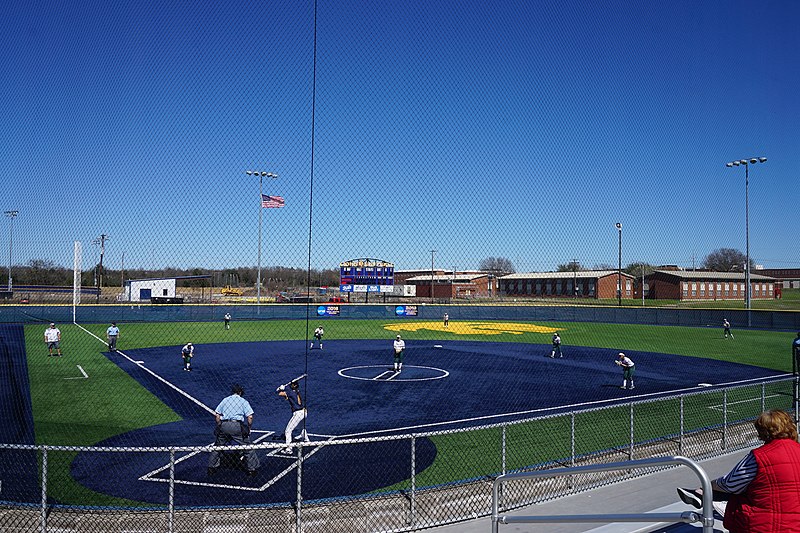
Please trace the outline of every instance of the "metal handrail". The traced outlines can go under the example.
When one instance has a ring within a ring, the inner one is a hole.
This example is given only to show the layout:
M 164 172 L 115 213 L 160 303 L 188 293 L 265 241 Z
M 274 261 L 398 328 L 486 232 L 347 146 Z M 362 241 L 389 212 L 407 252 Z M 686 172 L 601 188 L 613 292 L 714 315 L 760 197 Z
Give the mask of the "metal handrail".
M 524 523 L 559 523 L 572 522 L 576 523 L 651 522 L 663 522 L 702 523 L 702 533 L 712 533 L 714 524 L 711 480 L 698 463 L 686 457 L 680 456 L 672 456 L 602 464 L 567 467 L 550 470 L 514 473 L 499 476 L 493 481 L 492 502 L 492 533 L 499 533 L 499 524 Z M 700 479 L 702 490 L 702 513 L 687 511 L 680 513 L 601 514 L 568 515 L 508 516 L 499 514 L 499 487 L 508 481 L 537 478 L 556 477 L 583 473 L 600 472 L 673 465 L 679 464 L 689 467 Z

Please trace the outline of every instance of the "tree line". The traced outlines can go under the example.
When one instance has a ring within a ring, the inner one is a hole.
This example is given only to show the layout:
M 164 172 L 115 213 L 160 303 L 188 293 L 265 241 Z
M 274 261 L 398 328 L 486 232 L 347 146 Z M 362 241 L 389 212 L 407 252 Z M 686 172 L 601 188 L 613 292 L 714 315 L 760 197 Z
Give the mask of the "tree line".
M 98 286 L 102 280 L 102 287 L 122 286 L 125 280 L 195 276 L 212 276 L 207 279 L 185 279 L 178 282 L 179 287 L 229 286 L 244 288 L 255 287 L 258 279 L 258 267 L 242 267 L 216 270 L 195 268 L 185 269 L 171 267 L 155 270 L 141 269 L 111 270 L 97 264 L 91 269 L 82 272 L 81 281 L 82 286 Z M 309 286 L 339 286 L 339 269 L 312 269 L 308 271 L 300 268 L 271 266 L 261 268 L 262 287 L 270 291 L 280 291 Z M 72 270 L 43 259 L 33 259 L 26 265 L 13 266 L 13 285 L 72 286 L 73 274 Z M 743 272 L 747 261 L 745 254 L 736 249 L 720 248 L 708 254 L 700 265 L 701 270 L 724 272 Z M 479 270 L 499 277 L 516 272 L 513 262 L 503 257 L 487 257 L 479 262 Z M 587 268 L 575 260 L 557 265 L 557 271 L 568 272 L 591 270 L 616 270 L 615 266 L 600 264 Z M 650 274 L 657 267 L 643 262 L 634 262 L 625 266 L 622 271 L 637 277 Z M 752 258 L 750 264 L 751 271 L 754 265 Z

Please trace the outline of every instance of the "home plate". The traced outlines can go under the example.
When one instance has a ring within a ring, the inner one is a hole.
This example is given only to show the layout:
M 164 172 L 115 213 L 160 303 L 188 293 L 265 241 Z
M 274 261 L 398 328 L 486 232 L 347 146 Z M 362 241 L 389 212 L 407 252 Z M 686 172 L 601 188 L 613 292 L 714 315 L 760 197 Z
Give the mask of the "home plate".
M 432 348 L 442 348 L 442 345 L 438 344 L 436 344 L 432 346 L 434 347 Z

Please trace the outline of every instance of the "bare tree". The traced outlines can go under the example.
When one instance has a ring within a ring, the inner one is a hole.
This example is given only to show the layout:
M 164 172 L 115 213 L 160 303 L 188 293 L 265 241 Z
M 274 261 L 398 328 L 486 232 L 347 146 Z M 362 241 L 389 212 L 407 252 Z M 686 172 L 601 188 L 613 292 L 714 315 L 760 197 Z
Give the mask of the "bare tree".
M 729 248 L 720 248 L 707 255 L 701 265 L 701 268 L 712 271 L 721 272 L 744 272 L 747 259 L 746 255 L 738 250 Z M 754 264 L 751 258 L 750 265 L 750 269 L 753 269 Z
M 559 272 L 572 272 L 583 271 L 584 269 L 578 261 L 574 260 L 564 264 L 558 264 L 556 270 Z
M 516 271 L 512 262 L 508 258 L 494 257 L 489 257 L 482 260 L 479 265 L 479 270 L 486 272 L 489 272 L 497 276 L 500 276 L 513 273 Z

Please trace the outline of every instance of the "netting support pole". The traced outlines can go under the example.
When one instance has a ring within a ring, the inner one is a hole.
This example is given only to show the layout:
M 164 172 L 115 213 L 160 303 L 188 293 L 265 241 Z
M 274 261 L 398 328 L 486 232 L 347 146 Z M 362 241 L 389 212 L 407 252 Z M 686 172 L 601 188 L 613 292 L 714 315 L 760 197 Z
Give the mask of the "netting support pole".
M 47 486 L 48 464 L 48 451 L 46 446 L 42 448 L 42 476 L 41 507 L 41 532 L 46 533 L 47 529 Z
M 169 456 L 169 462 L 170 466 L 169 471 L 169 500 L 168 523 L 168 529 L 169 533 L 174 532 L 174 504 L 175 470 L 175 452 L 174 448 L 170 448 Z
M 764 412 L 766 409 L 765 403 L 766 391 L 766 387 L 765 383 L 761 383 L 761 412 Z
M 413 434 L 411 437 L 411 475 L 410 479 L 411 483 L 410 508 L 409 525 L 413 527 L 416 521 L 416 511 L 415 507 L 416 491 L 416 481 L 415 477 L 416 465 L 416 438 Z

